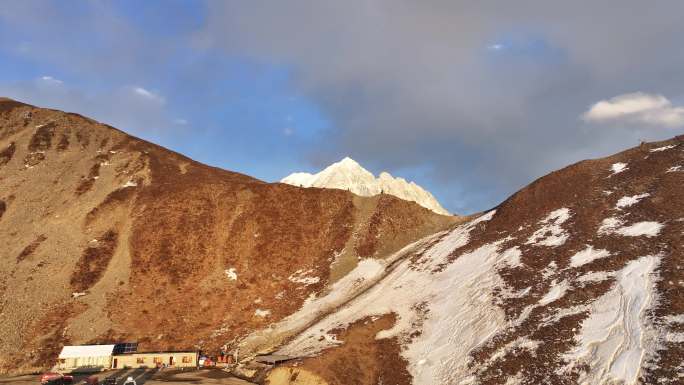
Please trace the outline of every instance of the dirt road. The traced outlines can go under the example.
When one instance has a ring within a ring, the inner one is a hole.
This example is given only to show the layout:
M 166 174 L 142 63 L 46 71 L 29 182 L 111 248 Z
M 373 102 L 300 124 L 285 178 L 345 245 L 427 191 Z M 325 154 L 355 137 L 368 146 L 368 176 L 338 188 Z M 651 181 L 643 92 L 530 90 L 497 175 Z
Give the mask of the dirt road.
M 101 380 L 105 378 L 113 375 L 117 377 L 117 385 L 123 385 L 127 377 L 131 377 L 136 381 L 137 385 L 179 385 L 183 384 L 204 385 L 253 385 L 252 383 L 238 379 L 223 371 L 219 370 L 202 370 L 182 371 L 170 369 L 165 370 L 149 369 L 121 369 L 123 370 L 109 371 L 92 374 Z M 39 375 L 26 375 L 28 376 L 4 377 L 0 377 L 0 385 L 39 385 Z M 76 385 L 90 375 L 75 375 L 75 380 L 73 384 Z

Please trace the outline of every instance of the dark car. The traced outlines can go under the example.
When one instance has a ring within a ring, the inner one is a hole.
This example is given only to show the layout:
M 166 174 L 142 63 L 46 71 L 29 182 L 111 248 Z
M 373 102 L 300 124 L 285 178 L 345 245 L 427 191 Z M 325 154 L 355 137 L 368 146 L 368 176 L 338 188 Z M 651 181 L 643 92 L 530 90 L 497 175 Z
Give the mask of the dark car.
M 101 385 L 116 385 L 117 383 L 117 377 L 115 376 L 109 376 L 102 380 Z
M 48 372 L 41 375 L 40 380 L 41 385 L 65 385 L 73 383 L 73 376 L 55 372 Z
M 79 385 L 99 385 L 99 379 L 95 376 L 91 376 L 84 379 L 80 382 L 79 381 Z

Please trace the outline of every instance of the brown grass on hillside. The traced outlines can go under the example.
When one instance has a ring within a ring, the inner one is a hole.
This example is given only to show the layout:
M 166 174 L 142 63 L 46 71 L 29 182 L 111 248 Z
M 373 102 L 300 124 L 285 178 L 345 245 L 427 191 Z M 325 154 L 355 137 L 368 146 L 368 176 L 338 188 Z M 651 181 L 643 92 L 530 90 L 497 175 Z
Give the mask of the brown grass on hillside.
M 64 151 L 68 149 L 69 145 L 69 138 L 67 134 L 65 133 L 64 132 L 61 136 L 59 143 L 57 145 L 57 150 L 60 151 Z
M 136 190 L 133 188 L 120 188 L 108 194 L 106 198 L 100 204 L 94 208 L 86 215 L 85 224 L 89 225 L 102 214 L 108 212 L 113 208 L 128 201 L 131 197 L 135 195 Z
M 0 154 L 0 166 L 7 164 L 12 158 L 14 154 L 16 149 L 16 145 L 15 142 L 11 142 L 8 147 L 1 151 Z
M 81 195 L 90 190 L 94 184 L 97 177 L 99 177 L 100 163 L 94 163 L 89 172 L 88 176 L 82 177 L 81 181 L 77 187 L 75 192 L 77 195 Z
M 78 303 L 58 303 L 51 306 L 35 318 L 27 330 L 27 335 L 39 336 L 43 336 L 34 340 L 26 347 L 27 355 L 13 357 L 14 362 L 11 368 L 0 368 L 0 372 L 4 369 L 9 373 L 14 368 L 22 367 L 27 369 L 40 370 L 41 368 L 50 367 L 56 363 L 57 357 L 63 346 L 71 342 L 67 332 L 69 320 L 73 317 L 85 310 L 86 305 Z
M 48 238 L 44 237 L 46 236 L 41 234 L 32 242 L 24 248 L 16 258 L 17 263 L 21 262 L 22 261 L 33 254 L 35 251 L 40 245 L 43 242 Z
M 98 282 L 108 265 L 117 247 L 118 235 L 114 230 L 109 230 L 98 240 L 96 245 L 87 247 L 83 253 L 72 275 L 70 282 L 73 290 L 82 292 L 88 289 Z
M 45 154 L 41 152 L 33 152 L 35 153 L 31 153 L 27 154 L 24 160 L 25 165 L 29 166 L 30 167 L 34 166 L 46 159 Z
M 52 143 L 52 139 L 54 136 L 54 132 L 55 126 L 54 122 L 52 122 L 39 126 L 29 142 L 28 149 L 31 151 L 44 151 L 51 148 Z
M 309 358 L 285 365 L 290 370 L 288 379 L 284 383 L 276 371 L 267 377 L 266 384 L 271 385 L 297 384 L 298 377 L 311 377 L 311 373 L 324 380 L 326 385 L 374 385 L 378 384 L 411 385 L 412 377 L 407 368 L 408 363 L 401 355 L 401 347 L 396 338 L 388 339 L 375 339 L 378 332 L 389 329 L 394 325 L 396 318 L 395 314 L 386 314 L 378 318 L 367 317 L 353 323 L 347 328 L 333 331 L 338 341 L 344 341 L 341 345 L 326 350 L 324 355 Z

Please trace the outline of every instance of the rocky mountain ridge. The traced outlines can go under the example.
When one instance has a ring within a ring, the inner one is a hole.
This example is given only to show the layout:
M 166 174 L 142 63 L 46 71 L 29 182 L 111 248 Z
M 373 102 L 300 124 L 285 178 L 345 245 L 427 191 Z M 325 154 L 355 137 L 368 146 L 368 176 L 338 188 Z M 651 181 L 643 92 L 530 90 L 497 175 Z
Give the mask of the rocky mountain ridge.
M 62 345 L 136 340 L 144 350 L 202 349 L 211 353 L 297 310 L 310 295 L 339 280 L 366 258 L 383 258 L 413 241 L 452 225 L 457 219 L 436 214 L 415 204 L 387 195 L 365 198 L 340 190 L 304 189 L 282 184 L 269 184 L 245 175 L 210 167 L 77 114 L 39 108 L 4 98 L 0 103 L 0 245 L 0 374 L 40 370 L 52 365 Z
M 372 196 L 380 194 L 389 194 L 408 201 L 415 202 L 441 215 L 451 215 L 447 210 L 443 208 L 437 200 L 430 192 L 413 182 L 409 182 L 400 177 L 394 177 L 387 172 L 381 172 L 377 178 L 370 172 L 364 168 L 360 164 L 349 157 L 346 157 L 340 161 L 332 164 L 317 174 L 298 172 L 289 175 L 281 180 L 282 183 L 303 187 L 333 188 L 347 190 L 361 196 Z
M 646 143 L 607 158 L 583 161 L 536 180 L 492 210 L 460 226 L 424 238 L 383 261 L 366 260 L 328 292 L 312 298 L 300 310 L 263 331 L 258 331 L 242 341 L 243 352 L 269 352 L 302 358 L 268 372 L 269 385 L 294 384 L 506 384 L 681 384 L 684 378 L 684 193 L 684 135 L 660 143 Z M 276 344 L 263 343 L 262 336 L 289 335 Z

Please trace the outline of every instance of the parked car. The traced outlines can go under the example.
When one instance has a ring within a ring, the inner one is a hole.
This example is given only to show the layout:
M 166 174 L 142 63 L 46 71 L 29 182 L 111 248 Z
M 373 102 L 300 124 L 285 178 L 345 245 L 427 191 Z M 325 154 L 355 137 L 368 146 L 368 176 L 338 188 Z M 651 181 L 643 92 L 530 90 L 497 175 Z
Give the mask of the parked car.
M 40 383 L 44 385 L 64 385 L 73 383 L 73 376 L 55 372 L 47 372 L 42 374 L 40 378 Z
M 117 377 L 113 375 L 102 380 L 101 385 L 116 385 L 117 383 Z
M 93 376 L 89 376 L 81 381 L 79 384 L 80 385 L 99 385 L 99 380 L 97 377 Z
M 137 385 L 137 383 L 134 379 L 134 378 L 129 376 L 126 380 L 123 385 Z

